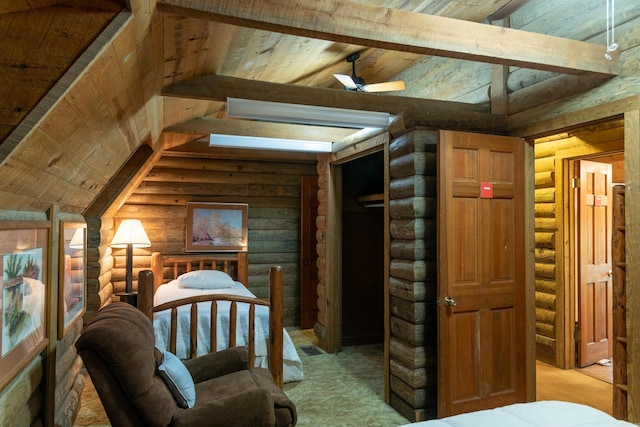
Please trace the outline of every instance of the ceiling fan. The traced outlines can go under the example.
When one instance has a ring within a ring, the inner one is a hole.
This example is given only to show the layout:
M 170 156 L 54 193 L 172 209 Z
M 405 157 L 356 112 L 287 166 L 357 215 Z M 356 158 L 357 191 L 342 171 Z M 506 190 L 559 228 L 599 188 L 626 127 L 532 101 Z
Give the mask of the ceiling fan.
M 351 54 L 346 58 L 346 61 L 352 64 L 352 75 L 350 76 L 342 74 L 334 74 L 334 77 L 341 82 L 346 90 L 365 92 L 375 92 L 398 91 L 406 89 L 403 81 L 395 81 L 373 84 L 365 84 L 364 79 L 356 75 L 355 64 L 356 60 L 361 56 L 358 52 Z

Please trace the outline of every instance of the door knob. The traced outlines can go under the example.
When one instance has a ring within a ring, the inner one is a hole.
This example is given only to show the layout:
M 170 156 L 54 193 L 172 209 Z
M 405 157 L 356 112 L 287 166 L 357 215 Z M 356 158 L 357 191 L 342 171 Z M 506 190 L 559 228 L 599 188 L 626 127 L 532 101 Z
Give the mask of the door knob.
M 444 301 L 445 306 L 453 307 L 457 305 L 457 302 L 452 298 L 448 296 L 445 296 Z

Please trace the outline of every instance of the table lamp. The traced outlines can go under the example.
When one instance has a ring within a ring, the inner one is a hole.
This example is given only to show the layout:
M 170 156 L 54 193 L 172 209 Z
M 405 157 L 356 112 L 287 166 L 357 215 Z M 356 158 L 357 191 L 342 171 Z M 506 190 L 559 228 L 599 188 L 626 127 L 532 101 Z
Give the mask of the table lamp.
M 150 247 L 151 245 L 150 241 L 140 221 L 135 219 L 124 219 L 121 223 L 111 243 L 111 247 L 118 248 L 126 248 L 126 294 L 132 293 L 132 288 L 133 248 L 139 248 Z

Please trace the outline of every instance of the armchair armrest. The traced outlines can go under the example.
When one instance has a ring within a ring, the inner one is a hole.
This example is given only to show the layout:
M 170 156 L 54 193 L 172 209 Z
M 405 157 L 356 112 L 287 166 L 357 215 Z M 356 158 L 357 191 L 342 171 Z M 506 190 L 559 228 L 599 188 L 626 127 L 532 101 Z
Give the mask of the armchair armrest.
M 184 363 L 192 376 L 195 383 L 201 382 L 206 380 L 224 375 L 241 370 L 248 369 L 248 353 L 245 347 L 235 347 L 208 354 L 193 359 L 185 360 Z
M 263 388 L 256 388 L 228 396 L 222 399 L 196 403 L 195 407 L 188 409 L 178 409 L 172 418 L 171 427 L 189 427 L 195 425 L 208 425 L 214 421 L 216 425 L 227 426 L 247 427 L 264 426 L 276 426 L 276 418 L 274 408 L 274 403 L 268 391 Z

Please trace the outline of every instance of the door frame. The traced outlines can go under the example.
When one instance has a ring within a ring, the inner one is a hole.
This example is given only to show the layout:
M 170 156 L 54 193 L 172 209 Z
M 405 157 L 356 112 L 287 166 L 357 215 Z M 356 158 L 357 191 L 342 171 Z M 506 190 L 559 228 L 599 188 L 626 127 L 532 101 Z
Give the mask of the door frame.
M 325 351 L 332 353 L 341 351 L 342 345 L 342 214 L 342 165 L 348 162 L 379 151 L 384 151 L 384 262 L 384 388 L 385 402 L 389 403 L 390 397 L 390 356 L 389 352 L 390 334 L 390 307 L 389 284 L 390 242 L 389 223 L 390 219 L 389 212 L 389 151 L 390 133 L 385 131 L 349 146 L 331 155 L 326 187 L 328 205 L 326 235 L 326 273 L 327 277 L 326 296 L 326 301 L 328 305 L 325 334 Z

